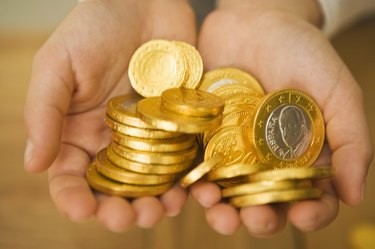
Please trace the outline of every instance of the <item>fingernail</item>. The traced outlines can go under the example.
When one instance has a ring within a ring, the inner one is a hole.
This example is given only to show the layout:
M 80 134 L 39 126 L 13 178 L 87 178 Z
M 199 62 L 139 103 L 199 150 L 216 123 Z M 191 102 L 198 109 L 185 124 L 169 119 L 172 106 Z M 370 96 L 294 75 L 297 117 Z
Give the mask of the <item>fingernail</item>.
M 27 140 L 25 149 L 24 160 L 25 165 L 27 165 L 30 160 L 31 160 L 33 153 L 33 145 L 31 141 L 32 140 Z

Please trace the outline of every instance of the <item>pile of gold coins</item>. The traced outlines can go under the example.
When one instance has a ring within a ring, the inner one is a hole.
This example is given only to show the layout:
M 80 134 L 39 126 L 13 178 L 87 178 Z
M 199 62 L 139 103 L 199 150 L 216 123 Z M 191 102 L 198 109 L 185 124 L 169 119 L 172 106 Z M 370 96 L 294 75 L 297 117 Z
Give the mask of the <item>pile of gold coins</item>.
M 132 56 L 129 66 L 129 79 L 134 90 L 141 95 L 133 94 L 113 98 L 108 102 L 106 123 L 112 130 L 111 143 L 107 148 L 99 152 L 87 172 L 88 183 L 96 190 L 111 194 L 127 197 L 137 197 L 151 195 L 160 195 L 166 191 L 178 180 L 181 186 L 186 188 L 204 176 L 210 181 L 214 181 L 222 187 L 222 196 L 238 207 L 271 203 L 317 198 L 321 197 L 321 191 L 313 187 L 310 180 L 332 177 L 333 173 L 330 167 L 320 168 L 310 167 L 319 155 L 324 139 L 324 120 L 317 105 L 309 96 L 298 90 L 280 90 L 266 95 L 260 84 L 250 75 L 236 68 L 221 68 L 206 72 L 203 76 L 203 65 L 201 57 L 194 47 L 183 42 L 159 40 L 153 40 L 142 45 Z M 192 169 L 191 167 L 198 152 L 197 141 L 204 150 L 204 162 Z

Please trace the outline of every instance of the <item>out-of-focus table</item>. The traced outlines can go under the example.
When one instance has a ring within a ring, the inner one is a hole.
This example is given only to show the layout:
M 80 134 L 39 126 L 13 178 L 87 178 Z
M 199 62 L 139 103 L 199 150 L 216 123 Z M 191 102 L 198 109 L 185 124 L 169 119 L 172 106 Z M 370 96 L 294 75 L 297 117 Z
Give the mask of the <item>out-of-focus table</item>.
M 370 170 L 367 182 L 367 199 L 361 207 L 353 208 L 343 205 L 336 221 L 325 229 L 307 234 L 302 234 L 290 227 L 280 234 L 272 238 L 263 240 L 252 238 L 242 229 L 232 236 L 227 237 L 218 235 L 207 226 L 204 216 L 204 210 L 191 199 L 179 217 L 165 219 L 153 229 L 145 230 L 134 228 L 123 234 L 116 234 L 106 231 L 93 220 L 83 224 L 73 224 L 59 214 L 49 197 L 46 174 L 31 176 L 23 172 L 23 151 L 25 134 L 22 115 L 24 100 L 30 75 L 32 56 L 48 36 L 48 32 L 0 32 L 0 156 L 1 162 L 0 185 L 0 248 L 35 249 L 54 248 L 52 249 L 113 248 L 179 249 L 242 248 L 275 248 L 322 249 L 326 248 L 355 249 L 349 242 L 351 236 L 358 226 L 365 223 L 375 227 L 375 187 L 375 170 Z M 375 135 L 375 18 L 360 24 L 335 38 L 332 42 L 361 85 L 364 91 L 366 110 L 372 132 Z

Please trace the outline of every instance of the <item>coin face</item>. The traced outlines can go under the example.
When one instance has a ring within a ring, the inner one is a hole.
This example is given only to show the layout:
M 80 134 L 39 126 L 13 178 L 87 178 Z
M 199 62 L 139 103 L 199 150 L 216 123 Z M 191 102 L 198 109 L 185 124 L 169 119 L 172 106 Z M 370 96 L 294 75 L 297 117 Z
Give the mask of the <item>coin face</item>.
M 174 88 L 166 90 L 162 93 L 161 98 L 162 109 L 163 108 L 169 111 L 189 116 L 201 117 L 216 116 L 221 114 L 224 108 L 224 102 L 221 98 L 217 96 L 204 91 L 196 90 L 192 89 L 178 88 Z
M 110 99 L 107 105 L 107 114 L 110 118 L 123 124 L 135 127 L 142 128 L 152 129 L 153 127 L 141 120 L 139 116 L 136 112 L 136 103 L 143 98 L 142 97 L 134 93 L 126 95 L 118 96 Z
M 259 82 L 253 77 L 247 73 L 241 70 L 234 68 L 220 68 L 208 72 L 204 74 L 201 84 L 199 89 L 204 90 L 208 92 L 213 92 L 214 90 L 226 85 L 237 84 L 244 85 L 258 92 L 259 94 L 264 95 L 264 91 Z
M 205 151 L 204 160 L 207 160 L 216 154 L 220 154 L 223 155 L 223 161 L 217 166 L 220 167 L 237 163 L 252 163 L 256 162 L 256 157 L 252 147 L 250 143 L 248 131 L 247 129 L 241 127 L 237 127 L 226 127 L 222 129 L 212 137 L 208 143 Z
M 261 162 L 272 165 L 276 168 L 297 167 L 308 167 L 315 161 L 319 154 L 323 145 L 324 139 L 324 123 L 322 115 L 318 107 L 312 99 L 304 93 L 296 90 L 282 90 L 270 94 L 265 97 L 257 110 L 253 124 L 253 144 Z
M 199 53 L 194 46 L 191 45 L 185 42 L 179 41 L 173 41 L 173 42 L 180 50 L 184 56 L 186 60 L 187 66 L 187 74 L 185 78 L 185 81 L 183 85 L 184 88 L 195 89 L 196 89 L 199 84 L 201 78 L 203 73 L 203 62 L 201 57 Z
M 152 97 L 141 100 L 137 104 L 137 110 L 143 120 L 151 124 L 156 128 L 168 131 L 175 131 L 179 132 L 192 134 L 193 133 L 200 133 L 214 128 L 219 126 L 222 120 L 222 116 L 212 117 L 203 117 L 205 118 L 187 116 L 178 114 L 162 109 L 161 104 L 161 97 Z
M 128 72 L 130 81 L 133 88 L 141 95 L 145 97 L 160 96 L 163 91 L 170 88 L 173 88 L 182 86 L 184 82 L 186 70 L 186 64 L 184 55 L 180 51 L 174 43 L 164 40 L 153 40 L 144 44 L 135 51 L 129 63 L 129 67 Z

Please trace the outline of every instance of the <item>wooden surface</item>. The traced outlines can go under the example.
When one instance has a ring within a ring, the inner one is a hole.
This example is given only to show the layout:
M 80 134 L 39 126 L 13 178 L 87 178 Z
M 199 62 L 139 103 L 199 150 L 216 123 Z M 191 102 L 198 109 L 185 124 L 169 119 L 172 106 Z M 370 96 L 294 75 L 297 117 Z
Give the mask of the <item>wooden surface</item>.
M 0 175 L 0 249 L 60 249 L 104 248 L 108 249 L 121 248 L 170 249 L 179 248 L 214 249 L 229 248 L 233 249 L 258 248 L 301 249 L 326 248 L 355 249 L 349 242 L 350 235 L 357 226 L 363 223 L 375 224 L 375 171 L 370 170 L 367 182 L 368 187 L 366 203 L 359 208 L 350 208 L 343 205 L 337 220 L 327 228 L 317 232 L 306 234 L 300 234 L 289 227 L 282 233 L 270 239 L 256 239 L 251 237 L 242 229 L 232 236 L 227 237 L 218 235 L 207 226 L 204 216 L 204 210 L 191 199 L 179 217 L 165 219 L 153 229 L 145 230 L 134 228 L 123 234 L 117 234 L 106 231 L 93 220 L 83 224 L 72 223 L 58 213 L 49 197 L 46 174 L 28 175 L 23 171 L 23 154 L 25 134 L 22 115 L 24 100 L 30 75 L 32 56 L 49 34 L 36 33 L 0 33 L 0 154 L 2 171 Z M 372 131 L 375 135 L 375 18 L 359 25 L 336 38 L 333 43 L 354 74 L 364 90 L 366 109 Z

